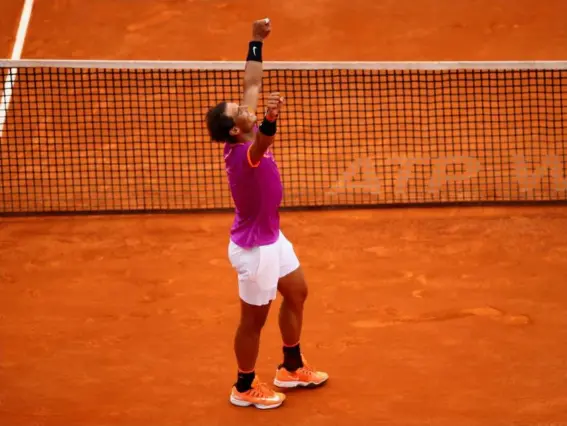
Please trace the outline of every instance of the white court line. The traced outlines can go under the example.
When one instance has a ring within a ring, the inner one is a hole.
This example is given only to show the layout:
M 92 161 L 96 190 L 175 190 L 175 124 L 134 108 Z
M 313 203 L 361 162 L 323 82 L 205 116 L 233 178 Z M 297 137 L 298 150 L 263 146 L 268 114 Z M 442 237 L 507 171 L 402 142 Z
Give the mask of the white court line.
M 19 60 L 21 57 L 28 28 L 32 12 L 34 0 L 25 0 L 21 15 L 15 42 L 13 47 L 11 59 L 14 60 Z M 17 68 L 11 68 L 6 77 L 4 82 L 0 104 L 0 138 L 2 138 L 3 131 L 12 95 L 13 88 L 16 82 Z

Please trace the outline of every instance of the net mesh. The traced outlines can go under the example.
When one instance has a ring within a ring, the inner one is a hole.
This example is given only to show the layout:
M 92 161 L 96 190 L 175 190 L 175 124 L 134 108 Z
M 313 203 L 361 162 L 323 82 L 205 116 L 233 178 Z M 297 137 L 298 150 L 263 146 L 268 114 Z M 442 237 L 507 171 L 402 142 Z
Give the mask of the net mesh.
M 567 201 L 566 167 L 567 69 L 335 69 L 270 69 L 264 71 L 263 95 L 277 90 L 287 98 L 273 151 L 280 166 L 284 187 L 283 207 L 346 206 L 470 202 Z M 208 108 L 222 100 L 240 102 L 242 70 L 117 68 L 48 66 L 24 66 L 1 69 L 5 84 L 0 112 L 1 184 L 0 213 L 99 212 L 230 209 L 233 205 L 225 174 L 221 145 L 210 142 L 203 119 Z

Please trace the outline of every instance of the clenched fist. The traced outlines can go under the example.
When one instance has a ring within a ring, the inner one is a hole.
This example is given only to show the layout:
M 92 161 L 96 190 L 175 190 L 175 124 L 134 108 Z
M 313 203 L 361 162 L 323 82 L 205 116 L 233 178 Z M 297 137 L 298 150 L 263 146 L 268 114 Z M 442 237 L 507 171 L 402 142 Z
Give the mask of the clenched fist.
M 280 109 L 284 102 L 284 98 L 280 94 L 279 92 L 274 92 L 269 95 L 266 104 L 267 109 L 266 116 L 268 120 L 273 121 L 277 119 L 279 115 Z
M 269 19 L 265 17 L 265 19 L 258 20 L 253 23 L 253 32 L 252 36 L 254 41 L 262 41 L 268 37 L 271 32 L 271 23 Z

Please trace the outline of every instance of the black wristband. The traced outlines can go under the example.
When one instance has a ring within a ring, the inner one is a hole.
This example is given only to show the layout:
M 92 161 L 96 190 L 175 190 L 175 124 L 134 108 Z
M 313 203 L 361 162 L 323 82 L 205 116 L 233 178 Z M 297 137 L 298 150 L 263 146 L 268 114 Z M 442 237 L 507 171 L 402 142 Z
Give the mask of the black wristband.
M 274 136 L 276 132 L 277 128 L 277 125 L 275 119 L 274 121 L 270 121 L 266 118 L 265 117 L 259 128 L 259 131 L 263 134 L 267 136 Z
M 262 62 L 262 52 L 263 42 L 259 41 L 253 41 L 249 42 L 249 47 L 247 56 L 246 60 L 251 61 Z

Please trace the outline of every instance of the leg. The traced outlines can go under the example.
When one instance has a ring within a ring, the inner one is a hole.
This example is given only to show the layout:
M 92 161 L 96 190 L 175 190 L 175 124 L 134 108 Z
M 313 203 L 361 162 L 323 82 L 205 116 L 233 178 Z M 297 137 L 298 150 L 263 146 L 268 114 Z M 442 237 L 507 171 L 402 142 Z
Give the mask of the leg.
M 304 274 L 291 244 L 282 234 L 280 238 L 281 242 L 281 259 L 280 278 L 278 282 L 278 291 L 282 294 L 283 298 L 279 314 L 279 325 L 283 343 L 284 362 L 278 368 L 274 383 L 279 387 L 317 386 L 323 384 L 329 378 L 326 373 L 316 371 L 305 362 L 300 349 L 300 341 L 302 328 L 304 307 L 308 294 L 308 289 Z
M 299 267 L 289 274 L 281 278 L 278 283 L 278 291 L 282 294 L 283 298 L 279 314 L 279 326 L 284 346 L 289 347 L 293 347 L 300 341 L 303 318 L 303 311 L 305 302 L 308 294 L 308 290 L 302 268 Z
M 278 290 L 283 297 L 282 303 L 279 314 L 279 326 L 284 346 L 293 347 L 300 341 L 303 318 L 303 309 L 308 293 L 307 285 L 302 268 L 291 243 L 281 232 L 279 241 L 280 247 L 280 271 L 278 283 Z
M 268 246 L 263 246 L 248 250 L 239 247 L 232 243 L 229 247 L 229 257 L 233 266 L 238 272 L 238 280 L 240 301 L 240 320 L 234 340 L 234 347 L 238 368 L 238 378 L 232 390 L 230 398 L 231 403 L 238 406 L 248 406 L 252 405 L 263 409 L 279 407 L 285 399 L 284 395 L 273 391 L 264 384 L 260 383 L 255 373 L 255 367 L 259 349 L 261 332 L 265 324 L 272 301 L 276 296 L 279 265 L 277 255 L 274 260 L 275 248 Z
M 277 408 L 285 401 L 285 395 L 275 392 L 264 384 L 259 382 L 255 373 L 255 366 L 259 350 L 260 336 L 269 312 L 271 302 L 261 306 L 253 305 L 241 300 L 241 316 L 234 342 L 234 348 L 238 366 L 238 378 L 232 390 L 230 400 L 232 404 L 245 407 L 252 405 L 261 409 Z
M 253 372 L 254 371 L 259 349 L 261 331 L 266 321 L 269 311 L 271 303 L 261 306 L 250 305 L 241 299 L 241 309 L 240 322 L 236 332 L 234 343 L 234 349 L 237 361 L 239 371 L 245 373 Z

